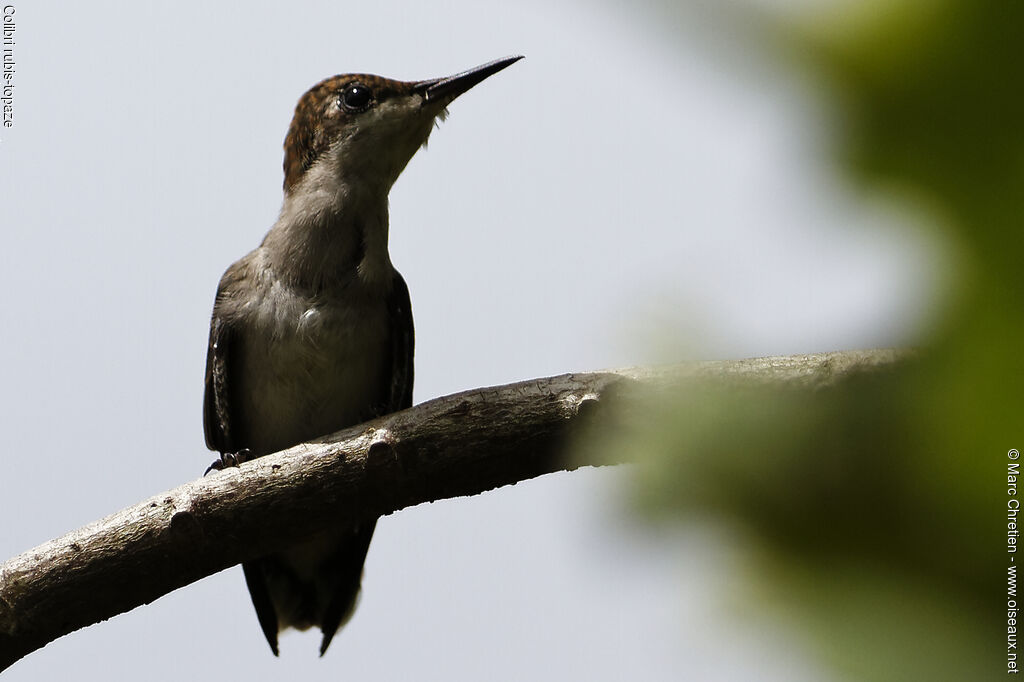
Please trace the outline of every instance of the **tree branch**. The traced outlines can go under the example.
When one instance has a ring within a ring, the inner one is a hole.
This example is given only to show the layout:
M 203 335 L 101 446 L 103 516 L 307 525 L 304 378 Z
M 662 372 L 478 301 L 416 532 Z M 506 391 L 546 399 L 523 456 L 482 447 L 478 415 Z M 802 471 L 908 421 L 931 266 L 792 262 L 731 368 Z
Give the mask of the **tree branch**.
M 583 453 L 571 460 L 566 442 L 589 421 L 605 421 L 622 409 L 637 408 L 636 390 L 677 390 L 692 379 L 712 380 L 717 386 L 751 382 L 804 387 L 811 391 L 864 370 L 889 368 L 903 356 L 892 351 L 855 351 L 559 376 L 470 391 L 432 400 L 407 410 L 190 482 L 53 540 L 0 564 L 0 670 L 58 637 L 152 601 L 173 590 L 241 562 L 272 552 L 329 528 L 366 521 L 422 502 L 475 494 L 551 472 L 612 463 Z

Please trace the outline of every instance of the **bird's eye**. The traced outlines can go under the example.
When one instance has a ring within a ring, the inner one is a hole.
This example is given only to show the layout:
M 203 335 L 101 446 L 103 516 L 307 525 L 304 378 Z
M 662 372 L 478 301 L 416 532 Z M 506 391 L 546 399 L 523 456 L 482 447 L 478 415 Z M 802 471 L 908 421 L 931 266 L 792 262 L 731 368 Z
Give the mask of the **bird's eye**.
M 345 110 L 356 112 L 366 109 L 369 105 L 373 96 L 370 89 L 360 84 L 354 83 L 347 86 L 341 93 L 339 97 L 339 103 Z

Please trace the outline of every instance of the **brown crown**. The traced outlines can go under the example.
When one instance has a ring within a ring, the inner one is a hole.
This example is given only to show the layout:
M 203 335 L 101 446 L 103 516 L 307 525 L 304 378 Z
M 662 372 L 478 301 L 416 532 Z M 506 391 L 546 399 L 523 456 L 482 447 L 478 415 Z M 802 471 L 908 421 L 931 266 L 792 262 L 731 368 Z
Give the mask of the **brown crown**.
M 284 143 L 284 191 L 289 193 L 297 184 L 303 175 L 330 146 L 352 120 L 354 115 L 337 106 L 339 94 L 350 84 L 357 82 L 369 88 L 373 94 L 373 106 L 383 100 L 396 95 L 410 93 L 414 83 L 393 80 L 370 74 L 337 75 L 320 82 L 307 91 L 299 100 Z

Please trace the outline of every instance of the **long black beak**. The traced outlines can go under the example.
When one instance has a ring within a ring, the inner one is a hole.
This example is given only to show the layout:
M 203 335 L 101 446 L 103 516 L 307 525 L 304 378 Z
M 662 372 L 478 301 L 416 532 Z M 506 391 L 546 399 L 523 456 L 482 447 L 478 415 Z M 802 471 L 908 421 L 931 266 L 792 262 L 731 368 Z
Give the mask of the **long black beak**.
M 446 104 L 490 76 L 500 71 L 523 58 L 523 56 L 509 56 L 476 67 L 458 74 L 443 78 L 420 81 L 414 84 L 413 92 L 423 93 L 425 102 L 441 101 Z

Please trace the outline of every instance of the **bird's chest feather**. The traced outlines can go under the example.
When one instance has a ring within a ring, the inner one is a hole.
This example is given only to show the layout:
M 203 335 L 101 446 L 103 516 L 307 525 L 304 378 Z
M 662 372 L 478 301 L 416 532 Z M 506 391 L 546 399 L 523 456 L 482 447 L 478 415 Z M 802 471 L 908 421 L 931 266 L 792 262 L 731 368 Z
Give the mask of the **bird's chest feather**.
M 257 454 L 264 454 L 350 426 L 373 416 L 387 396 L 391 358 L 386 297 L 365 294 L 305 297 L 274 283 L 265 294 L 254 301 L 243 317 L 241 347 L 242 398 L 240 405 L 250 443 L 245 444 Z

